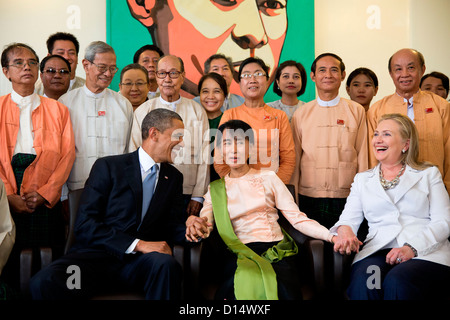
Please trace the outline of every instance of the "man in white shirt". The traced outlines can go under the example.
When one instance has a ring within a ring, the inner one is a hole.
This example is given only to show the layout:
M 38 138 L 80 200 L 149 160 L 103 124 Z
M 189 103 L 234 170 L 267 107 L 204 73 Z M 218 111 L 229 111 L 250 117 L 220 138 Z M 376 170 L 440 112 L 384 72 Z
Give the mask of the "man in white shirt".
M 112 47 L 101 41 L 95 41 L 88 46 L 82 63 L 86 74 L 86 82 L 83 87 L 69 91 L 58 100 L 69 108 L 75 137 L 76 157 L 67 185 L 69 192 L 69 202 L 70 210 L 77 210 L 77 204 L 92 166 L 97 159 L 106 156 L 127 153 L 132 123 L 133 111 L 131 103 L 124 97 L 118 93 L 108 88 L 115 74 L 118 70 L 116 63 L 116 56 Z
M 203 150 L 207 150 L 209 142 L 209 137 L 207 133 L 209 126 L 207 115 L 203 107 L 191 99 L 185 98 L 180 95 L 180 90 L 185 78 L 184 65 L 182 60 L 175 56 L 165 56 L 159 60 L 157 68 L 157 80 L 161 95 L 159 97 L 151 99 L 144 103 L 135 111 L 130 144 L 130 151 L 136 150 L 141 144 L 141 123 L 146 114 L 152 110 L 159 108 L 165 108 L 174 111 L 180 115 L 183 120 L 185 127 L 185 134 L 183 152 L 180 156 L 175 159 L 174 164 L 177 169 L 182 172 L 184 178 L 183 185 L 183 193 L 185 196 L 187 215 L 198 214 L 202 205 L 203 200 L 202 196 L 206 193 L 209 182 L 209 166 L 203 158 Z

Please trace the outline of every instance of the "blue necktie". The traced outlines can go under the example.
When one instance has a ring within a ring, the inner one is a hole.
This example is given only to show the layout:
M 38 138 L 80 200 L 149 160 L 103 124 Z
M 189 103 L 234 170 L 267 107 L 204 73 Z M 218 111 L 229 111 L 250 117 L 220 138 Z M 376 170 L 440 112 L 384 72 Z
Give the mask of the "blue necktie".
M 158 168 L 157 164 L 154 164 L 151 169 L 151 171 L 144 180 L 143 183 L 143 200 L 142 205 L 141 222 L 141 224 L 146 214 L 152 198 L 155 188 L 157 173 Z

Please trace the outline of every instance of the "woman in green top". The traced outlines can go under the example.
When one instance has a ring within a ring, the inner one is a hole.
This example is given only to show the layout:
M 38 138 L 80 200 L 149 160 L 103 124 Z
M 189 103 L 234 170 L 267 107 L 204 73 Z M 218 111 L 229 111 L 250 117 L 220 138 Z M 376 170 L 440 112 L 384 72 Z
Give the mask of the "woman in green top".
M 207 114 L 209 122 L 210 131 L 210 144 L 211 150 L 213 150 L 215 137 L 217 129 L 223 114 L 220 108 L 221 108 L 225 100 L 225 98 L 228 94 L 227 84 L 224 78 L 220 75 L 214 72 L 203 75 L 199 82 L 198 87 L 200 102 Z M 213 166 L 213 151 L 211 151 L 210 166 L 210 182 L 220 178 Z

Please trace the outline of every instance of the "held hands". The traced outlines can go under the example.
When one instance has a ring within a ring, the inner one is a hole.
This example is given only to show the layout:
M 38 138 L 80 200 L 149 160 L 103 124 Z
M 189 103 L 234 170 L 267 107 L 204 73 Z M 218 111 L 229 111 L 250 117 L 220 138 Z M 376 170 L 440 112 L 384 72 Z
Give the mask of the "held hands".
M 343 254 L 349 255 L 353 252 L 359 252 L 359 248 L 363 243 L 358 239 L 349 226 L 342 225 L 338 229 L 338 236 L 333 237 L 334 247 L 334 251 Z
M 207 217 L 203 217 L 201 218 L 196 216 L 190 215 L 192 216 L 189 216 L 186 222 L 186 235 L 185 235 L 187 240 L 193 242 L 198 242 L 200 238 L 201 239 L 204 239 L 209 236 L 209 229 L 212 225 L 213 224 L 207 222 Z

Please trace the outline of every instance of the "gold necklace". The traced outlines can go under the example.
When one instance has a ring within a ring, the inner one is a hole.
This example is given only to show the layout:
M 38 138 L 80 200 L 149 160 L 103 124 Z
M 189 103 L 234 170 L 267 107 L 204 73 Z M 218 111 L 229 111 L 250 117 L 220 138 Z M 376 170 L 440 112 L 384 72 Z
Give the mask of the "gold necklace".
M 380 182 L 382 186 L 385 190 L 391 189 L 395 187 L 399 184 L 399 178 L 404 170 L 406 166 L 404 162 L 402 166 L 402 167 L 394 179 L 390 181 L 386 180 L 383 175 L 382 170 L 380 165 L 379 176 Z

